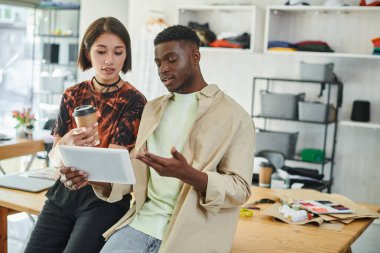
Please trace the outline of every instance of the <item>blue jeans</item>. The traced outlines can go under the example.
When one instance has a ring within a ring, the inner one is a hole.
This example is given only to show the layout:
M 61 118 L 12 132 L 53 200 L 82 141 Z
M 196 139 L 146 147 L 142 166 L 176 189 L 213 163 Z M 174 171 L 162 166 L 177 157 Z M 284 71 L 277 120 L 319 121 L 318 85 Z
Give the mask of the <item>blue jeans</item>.
M 159 250 L 161 244 L 161 240 L 155 238 L 137 230 L 133 228 L 128 225 L 117 231 L 110 237 L 102 249 L 100 253 L 157 253 Z

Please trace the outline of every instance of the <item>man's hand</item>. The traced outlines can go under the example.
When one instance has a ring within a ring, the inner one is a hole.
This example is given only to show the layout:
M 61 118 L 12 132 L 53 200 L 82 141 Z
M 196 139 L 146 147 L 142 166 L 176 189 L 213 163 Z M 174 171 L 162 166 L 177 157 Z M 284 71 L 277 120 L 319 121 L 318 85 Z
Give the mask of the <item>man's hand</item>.
M 166 158 L 155 155 L 144 150 L 144 151 L 135 155 L 135 158 L 143 162 L 147 165 L 154 169 L 160 176 L 170 177 L 174 177 L 179 179 L 193 186 L 204 194 L 206 193 L 208 177 L 207 174 L 197 170 L 188 164 L 185 158 L 181 153 L 177 151 L 175 147 L 172 147 L 171 150 L 172 158 Z

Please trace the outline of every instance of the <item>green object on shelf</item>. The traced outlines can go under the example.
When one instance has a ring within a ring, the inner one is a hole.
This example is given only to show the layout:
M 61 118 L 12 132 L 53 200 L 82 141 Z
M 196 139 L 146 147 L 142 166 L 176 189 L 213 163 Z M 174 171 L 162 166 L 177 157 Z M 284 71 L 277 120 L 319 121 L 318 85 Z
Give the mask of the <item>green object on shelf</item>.
M 323 162 L 325 158 L 324 151 L 320 149 L 302 149 L 301 152 L 301 157 L 302 161 L 315 162 Z

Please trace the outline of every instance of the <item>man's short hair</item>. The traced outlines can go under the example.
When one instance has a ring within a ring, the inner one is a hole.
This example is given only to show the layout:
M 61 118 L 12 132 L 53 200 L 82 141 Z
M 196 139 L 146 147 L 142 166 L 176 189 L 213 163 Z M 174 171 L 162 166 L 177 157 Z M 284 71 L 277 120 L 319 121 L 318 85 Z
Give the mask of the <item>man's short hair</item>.
M 154 40 L 154 44 L 155 46 L 161 43 L 173 41 L 181 41 L 193 43 L 198 49 L 200 45 L 200 40 L 196 33 L 190 28 L 182 25 L 175 25 L 167 28 L 158 34 Z

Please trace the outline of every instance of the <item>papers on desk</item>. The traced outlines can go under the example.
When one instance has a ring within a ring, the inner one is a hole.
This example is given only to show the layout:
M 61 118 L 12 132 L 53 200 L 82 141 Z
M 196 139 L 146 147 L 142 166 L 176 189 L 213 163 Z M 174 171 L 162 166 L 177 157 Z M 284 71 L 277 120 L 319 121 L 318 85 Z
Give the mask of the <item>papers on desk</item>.
M 316 214 L 339 214 L 339 213 L 343 214 L 354 213 L 354 211 L 347 207 L 341 204 L 330 202 L 332 201 L 324 200 L 299 200 L 294 202 L 294 204 L 298 205 L 303 209 L 312 212 Z
M 301 201 L 303 203 L 317 203 L 313 206 L 325 205 L 324 206 L 328 205 L 331 207 L 323 211 L 322 208 L 319 213 L 316 210 L 313 215 L 301 220 L 296 219 L 294 220 L 287 218 L 279 212 L 284 204 L 276 203 L 264 210 L 263 214 L 273 217 L 275 219 L 291 224 L 298 224 L 300 225 L 310 223 L 318 224 L 321 229 L 324 229 L 336 231 L 340 231 L 344 226 L 344 224 L 348 224 L 359 218 L 371 218 L 375 219 L 380 218 L 378 213 L 358 204 L 343 196 L 336 194 L 328 194 L 313 190 L 306 190 L 304 189 L 300 190 L 277 190 L 277 197 L 283 201 L 283 203 L 296 203 Z

